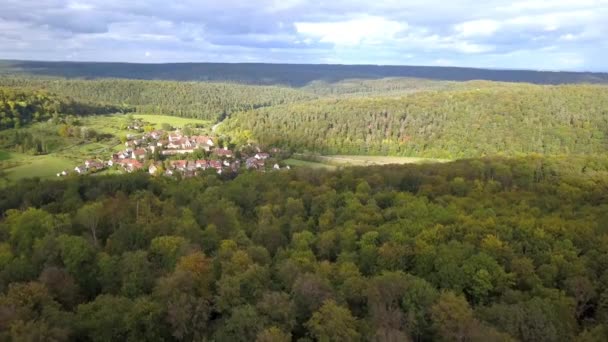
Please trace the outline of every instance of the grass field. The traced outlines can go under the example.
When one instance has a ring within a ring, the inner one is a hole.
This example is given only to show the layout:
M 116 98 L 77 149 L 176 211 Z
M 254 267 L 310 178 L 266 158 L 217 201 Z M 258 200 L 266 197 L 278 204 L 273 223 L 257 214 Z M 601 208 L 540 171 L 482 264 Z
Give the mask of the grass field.
M 24 178 L 40 177 L 41 178 L 49 178 L 56 177 L 56 174 L 61 171 L 67 169 L 72 169 L 75 165 L 72 160 L 60 157 L 52 154 L 40 156 L 34 156 L 16 153 L 0 152 L 3 159 L 0 167 L 1 167 L 6 176 L 7 180 L 12 181 Z
M 89 116 L 81 119 L 82 125 L 92 128 L 99 132 L 107 133 L 119 136 L 134 133 L 124 128 L 130 121 L 128 115 L 116 114 L 114 115 L 109 115 Z M 187 125 L 196 125 L 210 128 L 213 122 L 204 120 L 185 118 L 174 117 L 170 116 L 156 115 L 134 114 L 132 117 L 154 125 L 158 129 L 165 123 L 177 128 L 182 128 Z
M 293 167 L 307 167 L 315 169 L 323 169 L 334 170 L 338 167 L 331 165 L 320 163 L 315 162 L 307 161 L 291 158 L 292 159 L 287 159 L 283 161 L 286 164 Z
M 338 155 L 314 156 L 295 154 L 294 153 L 293 160 L 305 161 L 309 163 L 324 165 L 341 166 L 360 166 L 377 165 L 400 164 L 416 164 L 427 163 L 446 162 L 450 160 L 444 159 L 418 158 L 414 157 L 373 156 L 351 155 Z
M 155 124 L 159 128 L 164 122 L 174 127 L 178 128 L 182 128 L 187 125 L 196 125 L 211 126 L 213 122 L 209 121 L 189 118 L 185 118 L 170 116 L 156 115 L 152 115 L 136 114 L 132 117 Z

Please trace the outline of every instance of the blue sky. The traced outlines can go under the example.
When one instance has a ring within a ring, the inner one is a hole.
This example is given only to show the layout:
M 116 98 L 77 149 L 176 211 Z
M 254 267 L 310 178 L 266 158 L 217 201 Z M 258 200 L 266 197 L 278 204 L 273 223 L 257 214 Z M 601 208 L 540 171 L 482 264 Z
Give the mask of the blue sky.
M 105 0 L 0 0 L 0 59 L 11 59 L 146 62 L 248 62 L 426 65 L 564 70 L 608 71 L 608 0 L 510 0 L 469 1 L 421 0 L 408 1 L 396 0 L 344 0 L 322 1 L 292 0 L 202 0 L 156 0 L 140 1 Z

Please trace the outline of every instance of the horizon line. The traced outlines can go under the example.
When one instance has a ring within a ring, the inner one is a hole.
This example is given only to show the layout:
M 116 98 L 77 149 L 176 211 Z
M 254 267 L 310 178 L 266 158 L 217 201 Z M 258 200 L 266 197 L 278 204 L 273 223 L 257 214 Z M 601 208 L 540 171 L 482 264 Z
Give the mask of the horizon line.
M 26 62 L 49 63 L 61 63 L 104 64 L 124 64 L 147 65 L 174 65 L 197 64 L 213 64 L 236 65 L 293 65 L 304 66 L 308 65 L 329 66 L 344 66 L 348 67 L 353 66 L 390 67 L 416 67 L 427 68 L 460 69 L 500 71 L 546 72 L 557 73 L 600 74 L 604 74 L 608 75 L 608 71 L 573 70 L 559 69 L 535 69 L 513 68 L 487 67 L 475 67 L 451 65 L 436 65 L 414 64 L 367 64 L 323 63 L 314 63 L 270 62 L 223 62 L 203 61 L 181 62 L 136 62 L 114 61 L 94 61 L 58 60 L 21 59 L 8 59 L 0 58 L 0 62 Z

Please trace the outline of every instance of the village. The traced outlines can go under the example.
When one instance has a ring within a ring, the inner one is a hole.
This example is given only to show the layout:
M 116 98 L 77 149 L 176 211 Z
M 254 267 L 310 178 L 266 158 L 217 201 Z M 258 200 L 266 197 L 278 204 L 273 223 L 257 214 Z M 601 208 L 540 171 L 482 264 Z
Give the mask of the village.
M 72 174 L 77 174 L 81 175 L 98 173 L 107 170 L 121 170 L 128 173 L 137 172 L 147 172 L 154 176 L 169 176 L 193 177 L 207 170 L 214 170 L 219 174 L 227 172 L 237 173 L 242 169 L 262 171 L 271 170 L 289 169 L 289 166 L 282 167 L 280 163 L 282 152 L 277 148 L 271 148 L 267 153 L 257 146 L 247 145 L 235 151 L 224 146 L 219 146 L 220 139 L 205 135 L 189 134 L 179 129 L 170 131 L 158 129 L 140 134 L 128 134 L 122 151 L 112 154 L 107 160 L 95 159 L 86 160 L 72 170 L 65 170 L 57 174 L 58 178 Z M 129 126 L 129 129 L 140 132 L 141 128 L 137 126 Z

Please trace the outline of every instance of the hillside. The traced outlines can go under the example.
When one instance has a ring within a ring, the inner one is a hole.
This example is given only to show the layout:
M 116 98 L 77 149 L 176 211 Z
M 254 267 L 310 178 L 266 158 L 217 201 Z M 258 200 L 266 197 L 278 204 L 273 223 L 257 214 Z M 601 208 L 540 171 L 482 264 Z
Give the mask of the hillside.
M 221 131 L 240 139 L 252 138 L 264 145 L 278 145 L 298 151 L 310 151 L 331 154 L 370 154 L 446 158 L 457 158 L 499 154 L 512 156 L 532 153 L 551 154 L 587 154 L 604 153 L 608 146 L 608 88 L 603 86 L 580 85 L 544 86 L 524 84 L 501 84 L 485 82 L 474 82 L 456 90 L 418 92 L 407 96 L 325 99 L 242 112 L 234 115 L 221 126 Z
M 57 78 L 11 77 L 0 77 L 0 86 L 13 87 L 22 87 L 47 91 L 64 96 L 68 96 L 77 100 L 112 105 L 124 105 L 134 108 L 136 112 L 147 114 L 161 114 L 211 120 L 217 120 L 233 112 L 317 98 L 313 94 L 288 88 L 284 88 L 272 86 L 252 86 L 222 83 L 156 81 L 108 79 L 94 80 L 72 80 Z
M 447 67 L 407 66 L 341 65 L 268 64 L 244 63 L 231 64 L 225 63 L 184 63 L 162 64 L 100 63 L 86 62 L 49 62 L 27 61 L 0 61 L 0 73 L 14 73 L 41 76 L 54 76 L 72 78 L 122 78 L 156 80 L 205 81 L 236 82 L 250 84 L 304 86 L 315 81 L 321 81 L 332 83 L 348 79 L 378 79 L 392 77 L 402 77 L 452 81 L 485 80 L 512 82 L 523 82 L 543 84 L 583 83 L 608 83 L 608 74 L 600 73 L 532 71 L 524 70 L 499 70 Z
M 121 107 L 109 104 L 105 105 L 94 104 L 90 101 L 79 102 L 66 97 L 61 97 L 44 91 L 25 88 L 3 87 L 0 83 L 0 129 L 19 128 L 23 125 L 33 122 L 38 122 L 47 120 L 53 117 L 67 114 L 72 115 L 104 114 L 121 111 Z

